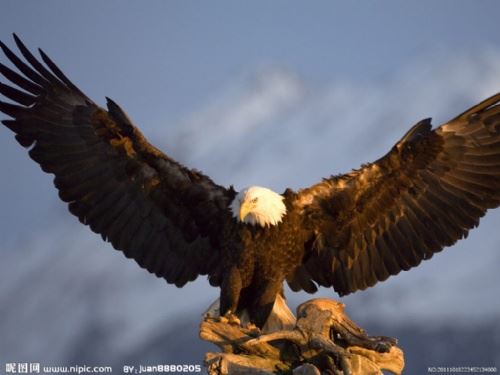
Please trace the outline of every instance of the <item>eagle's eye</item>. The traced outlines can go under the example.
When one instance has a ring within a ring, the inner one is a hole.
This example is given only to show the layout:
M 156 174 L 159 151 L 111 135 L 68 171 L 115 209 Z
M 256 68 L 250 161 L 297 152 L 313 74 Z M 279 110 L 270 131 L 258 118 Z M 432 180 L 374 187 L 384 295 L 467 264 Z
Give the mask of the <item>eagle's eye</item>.
M 258 199 L 258 197 L 256 197 L 252 199 L 251 202 L 252 203 L 254 204 L 257 203 Z

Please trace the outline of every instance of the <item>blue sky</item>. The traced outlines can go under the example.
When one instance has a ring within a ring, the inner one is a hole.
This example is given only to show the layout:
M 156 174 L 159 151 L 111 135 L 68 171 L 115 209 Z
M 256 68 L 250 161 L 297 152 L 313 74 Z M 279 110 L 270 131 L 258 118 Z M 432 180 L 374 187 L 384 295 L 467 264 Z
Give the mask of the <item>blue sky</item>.
M 222 84 L 243 71 L 267 64 L 277 64 L 295 72 L 315 86 L 338 79 L 382 81 L 390 77 L 393 71 L 423 55 L 432 55 L 439 51 L 460 52 L 490 44 L 495 45 L 500 41 L 496 16 L 499 5 L 493 1 L 422 1 L 416 2 L 382 1 L 347 2 L 317 1 L 312 7 L 309 3 L 296 1 L 217 1 L 204 4 L 196 1 L 149 1 L 146 7 L 143 2 L 117 1 L 86 1 L 84 5 L 63 1 L 6 1 L 2 2 L 2 20 L 0 28 L 4 39 L 13 31 L 17 32 L 32 46 L 41 46 L 55 58 L 92 97 L 101 97 L 105 94 L 119 97 L 129 110 L 141 117 L 159 106 L 176 118 L 189 111 L 191 107 L 201 103 Z
M 104 103 L 104 96 L 110 96 L 123 107 L 151 141 L 172 156 L 207 173 L 218 182 L 239 187 L 258 183 L 281 191 L 288 186 L 296 188 L 312 184 L 328 174 L 344 172 L 381 156 L 416 122 L 431 115 L 437 125 L 500 89 L 500 4 L 496 1 L 271 1 L 147 1 L 2 1 L 0 8 L 0 38 L 12 47 L 11 32 L 16 32 L 31 48 L 41 47 L 78 86 L 98 103 Z M 37 337 L 19 336 L 19 328 L 41 333 L 45 327 L 57 326 L 62 308 L 68 321 L 78 323 L 82 311 L 54 300 L 44 303 L 41 297 L 27 307 L 21 293 L 49 296 L 54 290 L 81 308 L 81 299 L 70 299 L 100 279 L 100 288 L 114 292 L 113 300 L 98 299 L 103 320 L 117 313 L 133 333 L 149 331 L 144 322 L 133 320 L 138 311 L 151 315 L 151 327 L 159 321 L 159 310 L 181 313 L 192 306 L 199 310 L 218 295 L 216 290 L 208 288 L 202 279 L 182 290 L 166 286 L 114 251 L 74 220 L 58 199 L 50 177 L 40 171 L 6 129 L 0 129 L 0 205 L 0 253 L 6 261 L 0 264 L 0 301 L 9 298 L 2 312 L 7 313 L 11 336 L 28 349 Z M 457 308 L 461 292 L 477 304 L 490 305 L 485 314 L 499 314 L 500 306 L 489 303 L 487 296 L 498 291 L 498 279 L 487 266 L 500 262 L 498 251 L 500 214 L 492 211 L 470 238 L 419 267 L 347 300 L 362 305 L 381 296 L 414 295 L 399 312 L 404 319 L 422 316 L 440 321 L 452 317 L 460 319 L 474 315 L 473 309 Z M 178 306 L 161 305 L 151 312 L 159 297 L 178 301 Z M 116 305 L 131 307 L 129 315 L 126 308 L 114 311 Z M 132 301 L 141 301 L 144 307 L 136 306 Z M 24 315 L 15 314 L 22 307 Z

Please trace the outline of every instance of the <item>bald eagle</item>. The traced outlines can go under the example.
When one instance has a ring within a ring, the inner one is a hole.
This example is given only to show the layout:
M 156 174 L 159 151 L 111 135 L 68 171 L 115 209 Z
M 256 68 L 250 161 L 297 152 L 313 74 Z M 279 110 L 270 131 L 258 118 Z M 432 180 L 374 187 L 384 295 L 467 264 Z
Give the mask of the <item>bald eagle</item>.
M 312 186 L 298 191 L 287 189 L 282 195 L 262 187 L 252 186 L 239 191 L 218 185 L 199 171 L 185 167 L 150 144 L 122 109 L 109 98 L 105 109 L 96 104 L 71 82 L 44 52 L 40 50 L 41 61 L 34 56 L 14 34 L 15 41 L 24 61 L 1 42 L 1 48 L 16 70 L 0 64 L 0 72 L 10 84 L 0 83 L 0 91 L 9 101 L 0 103 L 0 110 L 11 118 L 2 121 L 45 172 L 55 174 L 54 182 L 60 197 L 79 220 L 150 272 L 179 287 L 206 274 L 211 285 L 220 287 L 220 314 L 238 313 L 247 309 L 252 322 L 262 328 L 286 279 L 292 291 L 316 292 L 318 286 L 331 287 L 341 296 L 364 289 L 412 267 L 466 236 L 488 209 L 499 207 L 500 200 L 500 93 L 493 96 L 433 130 L 430 118 L 420 121 L 382 158 L 343 175 L 331 176 Z

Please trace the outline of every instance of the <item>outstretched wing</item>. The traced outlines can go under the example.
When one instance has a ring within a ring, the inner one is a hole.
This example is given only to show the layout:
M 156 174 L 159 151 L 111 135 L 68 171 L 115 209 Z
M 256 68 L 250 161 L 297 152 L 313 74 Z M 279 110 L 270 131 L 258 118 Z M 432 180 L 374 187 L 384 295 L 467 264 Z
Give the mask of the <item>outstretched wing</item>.
M 332 286 L 341 295 L 367 288 L 400 272 L 411 268 L 467 235 L 468 231 L 477 225 L 487 209 L 498 207 L 500 202 L 500 94 L 497 94 L 436 129 L 431 131 L 430 119 L 424 120 L 416 125 L 382 158 L 348 174 L 330 178 L 297 194 L 295 204 L 303 213 L 313 235 L 307 246 L 304 262 L 289 279 L 292 289 L 316 290 L 314 282 L 324 286 Z
M 15 133 L 18 142 L 29 149 L 29 154 L 46 172 L 55 174 L 54 181 L 62 200 L 69 203 L 69 210 L 93 230 L 130 258 L 134 258 L 140 266 L 178 286 L 195 279 L 199 274 L 212 274 L 219 259 L 218 245 L 224 222 L 228 217 L 228 204 L 235 193 L 215 184 L 206 176 L 196 171 L 187 169 L 149 144 L 123 111 L 108 98 L 107 111 L 95 104 L 74 85 L 40 49 L 40 54 L 45 66 L 34 57 L 14 34 L 15 41 L 27 64 L 1 42 L 1 49 L 21 74 L 0 63 L 0 72 L 10 82 L 10 86 L 0 82 L 0 92 L 13 102 L 0 102 L 0 111 L 13 118 L 1 122 Z

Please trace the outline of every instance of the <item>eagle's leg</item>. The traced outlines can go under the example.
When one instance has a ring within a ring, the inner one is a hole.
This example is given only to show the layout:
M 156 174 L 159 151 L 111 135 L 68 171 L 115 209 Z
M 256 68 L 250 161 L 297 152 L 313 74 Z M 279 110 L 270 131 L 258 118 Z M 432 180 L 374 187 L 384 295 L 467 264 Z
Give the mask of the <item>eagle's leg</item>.
M 273 309 L 277 294 L 282 290 L 282 282 L 273 280 L 261 284 L 255 292 L 254 296 L 256 297 L 253 304 L 248 309 L 253 323 L 260 329 L 262 329 L 267 321 Z
M 221 286 L 220 309 L 220 315 L 221 319 L 226 318 L 229 323 L 233 324 L 240 325 L 240 321 L 236 314 L 242 286 L 241 276 L 239 271 L 234 265 L 229 271 L 225 277 L 223 281 Z

